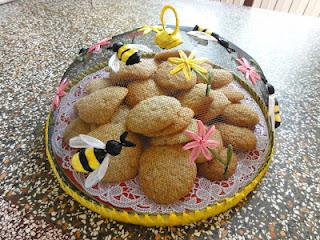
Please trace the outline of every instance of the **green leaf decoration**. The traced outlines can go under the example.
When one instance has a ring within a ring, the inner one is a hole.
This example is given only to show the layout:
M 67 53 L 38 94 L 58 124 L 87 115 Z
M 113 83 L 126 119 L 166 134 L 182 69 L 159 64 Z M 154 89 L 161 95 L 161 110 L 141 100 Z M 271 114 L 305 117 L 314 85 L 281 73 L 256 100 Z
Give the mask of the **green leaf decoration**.
M 226 176 L 227 172 L 228 169 L 232 158 L 233 152 L 233 148 L 231 144 L 228 145 L 227 154 L 227 163 L 225 165 L 224 176 Z
M 208 96 L 209 96 L 209 93 L 211 89 L 211 83 L 213 78 L 213 74 L 211 71 L 209 72 L 207 77 L 203 74 L 199 72 L 197 72 L 203 81 L 207 84 L 206 88 L 206 92 L 205 95 Z
M 225 166 L 226 165 L 224 161 L 220 155 L 213 149 L 208 148 L 208 149 L 212 154 L 216 160 L 217 160 Z

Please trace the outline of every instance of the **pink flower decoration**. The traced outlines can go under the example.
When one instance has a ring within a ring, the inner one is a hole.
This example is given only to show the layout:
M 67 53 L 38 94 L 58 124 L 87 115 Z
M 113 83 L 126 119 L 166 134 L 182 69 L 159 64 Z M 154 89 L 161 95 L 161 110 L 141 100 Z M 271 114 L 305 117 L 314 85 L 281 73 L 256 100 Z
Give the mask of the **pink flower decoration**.
M 101 51 L 101 47 L 104 46 L 106 46 L 110 44 L 111 43 L 107 40 L 109 39 L 104 39 L 100 41 L 91 46 L 88 50 L 88 53 L 96 52 L 100 52 Z
M 257 80 L 261 80 L 261 76 L 256 72 L 255 68 L 251 66 L 247 60 L 248 59 L 243 58 L 237 59 L 236 58 L 236 62 L 240 65 L 236 69 L 245 74 L 245 78 L 248 80 L 249 80 L 255 85 Z
M 195 161 L 201 153 L 202 153 L 204 157 L 208 160 L 212 160 L 212 156 L 208 148 L 216 147 L 220 144 L 219 143 L 218 141 L 212 140 L 210 138 L 212 134 L 213 134 L 215 130 L 215 125 L 211 126 L 211 128 L 206 131 L 206 129 L 202 121 L 198 120 L 197 123 L 198 129 L 198 133 L 195 133 L 191 131 L 187 130 L 183 133 L 193 139 L 194 140 L 188 143 L 183 146 L 183 149 L 186 150 L 192 149 L 192 151 L 190 157 L 190 161 Z
M 59 87 L 56 88 L 56 94 L 53 100 L 52 105 L 52 109 L 53 111 L 56 110 L 60 103 L 60 97 L 62 97 L 66 95 L 65 89 L 68 85 L 69 84 L 69 80 L 66 78 L 64 78 L 60 83 Z

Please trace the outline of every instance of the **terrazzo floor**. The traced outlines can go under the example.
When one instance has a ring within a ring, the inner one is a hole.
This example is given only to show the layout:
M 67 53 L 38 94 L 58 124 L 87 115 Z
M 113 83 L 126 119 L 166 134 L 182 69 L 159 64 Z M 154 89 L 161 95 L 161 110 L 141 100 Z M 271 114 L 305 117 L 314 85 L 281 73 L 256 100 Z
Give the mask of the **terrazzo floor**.
M 80 48 L 89 46 L 93 43 L 110 35 L 114 35 L 142 25 L 158 23 L 158 15 L 163 3 L 159 1 L 104 1 L 100 0 L 84 1 L 51 1 L 21 0 L 0 6 L 0 195 L 0 239 L 181 239 L 320 239 L 319 221 L 320 217 L 320 160 L 319 156 L 320 136 L 320 59 L 320 19 L 238 7 L 205 0 L 193 1 L 168 1 L 179 9 L 181 25 L 203 24 L 210 27 L 248 52 L 259 62 L 270 82 L 275 86 L 282 113 L 283 123 L 277 132 L 276 153 L 268 172 L 257 189 L 235 208 L 208 220 L 181 227 L 171 227 L 149 228 L 124 224 L 104 219 L 75 202 L 61 190 L 51 171 L 44 153 L 43 127 L 55 89 L 63 73 L 76 55 Z

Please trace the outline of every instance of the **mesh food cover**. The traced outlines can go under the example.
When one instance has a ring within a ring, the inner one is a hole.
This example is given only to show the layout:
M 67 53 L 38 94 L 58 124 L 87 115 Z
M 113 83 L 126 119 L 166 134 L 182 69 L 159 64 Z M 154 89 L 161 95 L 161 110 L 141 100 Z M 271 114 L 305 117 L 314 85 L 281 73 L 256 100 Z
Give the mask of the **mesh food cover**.
M 86 49 L 81 49 L 79 55 L 65 73 L 57 89 L 47 127 L 47 150 L 50 163 L 64 190 L 82 204 L 109 218 L 137 224 L 150 225 L 170 225 L 185 224 L 212 216 L 235 205 L 253 189 L 266 170 L 272 154 L 274 129 L 281 122 L 273 110 L 277 106 L 274 96 L 274 89 L 268 83 L 259 66 L 249 55 L 217 34 L 199 26 L 191 27 L 181 27 L 177 21 L 175 26 L 164 26 L 163 13 L 168 9 L 177 12 L 170 6 L 166 6 L 161 13 L 162 26 L 147 26 L 101 41 Z

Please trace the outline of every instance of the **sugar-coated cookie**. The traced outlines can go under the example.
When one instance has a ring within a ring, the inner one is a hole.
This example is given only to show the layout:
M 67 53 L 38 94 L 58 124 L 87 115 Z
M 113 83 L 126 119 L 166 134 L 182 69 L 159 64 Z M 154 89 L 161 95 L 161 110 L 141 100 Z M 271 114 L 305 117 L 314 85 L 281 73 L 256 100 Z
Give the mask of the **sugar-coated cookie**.
M 126 126 L 127 117 L 130 110 L 130 108 L 126 105 L 120 105 L 118 110 L 116 111 L 112 117 L 110 122 L 112 123 L 119 124 L 124 124 L 122 125 Z
M 72 120 L 66 128 L 64 132 L 63 139 L 66 144 L 69 144 L 69 140 L 73 137 L 77 136 L 81 134 L 87 134 L 90 130 L 90 125 L 85 122 L 79 118 L 75 118 L 77 119 Z
M 172 74 L 169 72 L 177 66 L 168 62 L 164 62 L 159 65 L 157 70 L 154 75 L 154 79 L 157 84 L 162 88 L 166 90 L 169 94 L 174 93 L 181 90 L 187 90 L 192 88 L 196 83 L 196 76 L 194 72 L 192 72 L 192 76 L 191 80 L 186 79 L 185 75 L 184 75 L 183 71 L 181 71 L 175 74 Z
M 220 131 L 217 129 L 216 128 L 214 132 L 211 136 L 210 139 L 213 140 L 217 141 L 220 144 L 215 148 L 214 149 L 218 154 L 224 147 L 222 137 Z M 195 162 L 198 163 L 200 163 L 207 162 L 207 161 L 203 155 L 201 153 L 198 158 L 197 158 Z
M 79 99 L 74 105 L 77 111 L 80 118 L 84 121 L 88 123 L 101 124 L 107 123 L 112 117 L 114 113 L 117 109 L 126 96 L 128 92 L 127 88 L 119 87 L 106 87 L 108 88 L 101 89 Z
M 237 126 L 244 127 L 254 127 L 258 122 L 259 124 L 259 117 L 257 113 L 250 107 L 244 104 L 230 104 L 225 108 L 223 113 L 222 115 L 226 121 L 226 122 Z
M 233 87 L 232 87 L 226 86 L 228 87 L 223 87 L 219 89 L 219 90 L 223 92 L 226 97 L 227 97 L 230 102 L 235 103 L 239 103 L 243 98 L 244 100 L 244 94 L 240 91 Z
M 102 79 L 95 79 L 91 81 L 86 85 L 85 89 L 88 94 L 92 93 L 98 90 L 111 86 L 111 84 L 109 80 L 105 78 L 100 78 Z
M 190 123 L 186 128 L 179 132 L 171 135 L 162 136 L 158 137 L 154 137 L 150 139 L 150 144 L 153 145 L 171 145 L 187 143 L 187 142 L 193 140 L 185 134 L 184 135 L 184 131 L 188 130 L 194 132 L 198 131 L 197 130 L 197 121 L 196 119 L 192 119 Z
M 142 149 L 142 143 L 140 139 L 136 134 L 129 132 L 127 139 L 137 145 L 134 147 L 123 147 L 121 152 L 119 155 L 110 157 L 110 161 L 107 172 L 105 176 L 102 181 L 107 183 L 124 181 L 132 178 L 136 176 L 138 172 L 139 161 Z M 100 126 L 93 131 L 88 134 L 104 142 L 111 140 L 119 141 L 119 136 L 126 130 L 122 124 L 115 124 L 109 123 L 104 125 Z
M 181 110 L 179 111 L 174 119 L 174 121 L 167 127 L 161 130 L 147 134 L 145 134 L 145 136 L 152 137 L 165 136 L 169 135 L 174 134 L 184 129 L 190 124 L 192 120 L 194 115 L 193 111 L 189 108 L 181 108 Z
M 234 80 L 232 73 L 224 69 L 212 69 L 213 77 L 211 85 L 213 89 L 220 88 L 230 83 Z
M 227 169 L 226 174 L 224 174 L 225 170 L 225 165 L 227 162 L 227 150 L 225 147 L 219 154 L 225 164 L 221 163 L 221 162 L 214 158 L 211 160 L 197 165 L 198 169 L 198 175 L 206 178 L 212 181 L 219 181 L 228 179 L 229 177 L 233 175 L 236 169 L 238 160 L 237 156 L 233 151 L 232 157 Z
M 151 97 L 156 96 L 163 95 L 163 92 L 156 84 L 153 79 L 147 79 L 149 80 L 141 81 L 134 81 L 128 84 L 127 89 L 128 87 L 128 94 L 126 98 L 126 103 L 133 107 L 141 101 Z
M 206 112 L 213 101 L 212 93 L 208 95 L 210 96 L 206 96 L 206 91 L 207 85 L 202 83 L 200 83 L 195 85 L 192 89 L 185 93 L 184 93 L 177 97 L 177 98 L 181 103 L 182 106 L 190 108 L 193 110 L 195 115 L 197 115 L 202 114 Z
M 196 117 L 204 122 L 207 122 L 213 119 L 222 114 L 225 108 L 231 103 L 224 94 L 220 91 L 215 90 L 211 90 L 209 94 L 212 96 L 213 100 L 212 104 L 211 104 L 206 113 L 201 114 Z
M 181 106 L 180 102 L 176 99 L 172 97 L 166 96 L 156 96 L 142 101 L 129 111 L 127 122 L 127 126 L 128 130 L 145 135 L 151 134 L 162 130 L 170 125 L 174 122 L 178 112 L 181 110 Z
M 162 51 L 155 54 L 154 59 L 157 63 L 160 63 L 164 61 L 167 61 L 168 58 L 173 57 L 180 57 L 178 50 L 164 50 L 166 51 Z M 186 50 L 184 50 L 185 54 L 188 56 L 190 55 L 190 51 Z
M 247 128 L 242 127 L 238 127 L 236 126 L 223 123 L 221 123 L 216 125 L 217 129 L 219 129 L 224 143 L 226 147 L 229 144 L 231 144 L 235 150 L 248 151 L 252 150 L 256 148 L 256 144 L 257 142 L 256 137 L 253 131 Z
M 146 149 L 142 154 L 140 159 L 139 178 L 140 185 L 146 196 L 158 203 L 163 204 L 167 204 L 174 203 L 188 194 L 192 189 L 196 176 L 197 169 L 194 162 L 189 161 L 189 156 L 190 152 L 182 150 L 182 145 L 173 145 L 169 146 L 152 146 Z
M 120 66 L 120 70 L 117 72 L 110 71 L 110 79 L 113 84 L 117 84 L 118 81 L 128 80 L 131 81 L 144 80 L 149 79 L 156 70 L 157 66 L 156 62 L 152 59 L 146 59 L 142 58 L 140 63 L 135 64 L 131 65 L 127 65 L 121 61 Z

